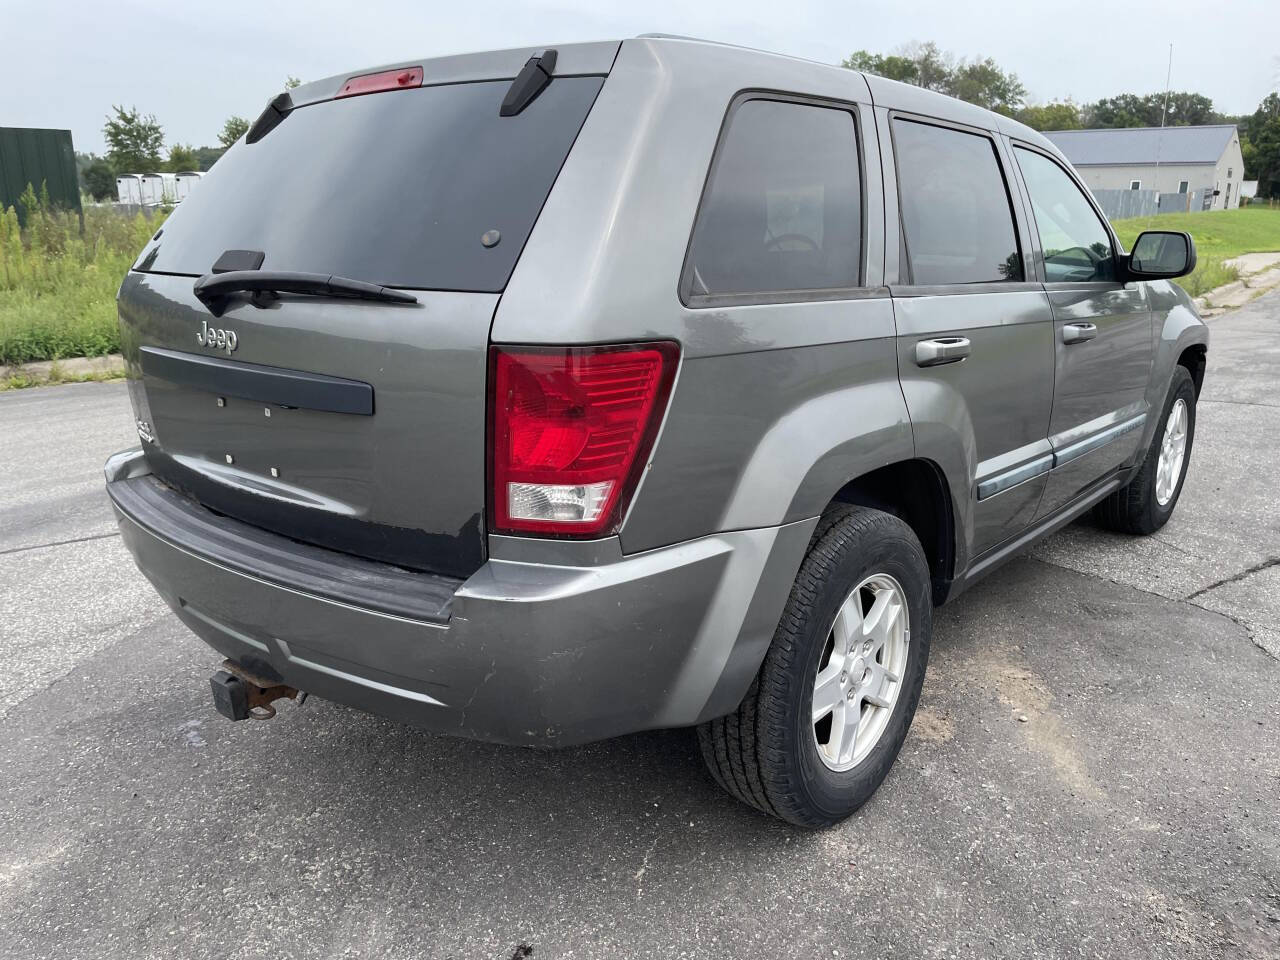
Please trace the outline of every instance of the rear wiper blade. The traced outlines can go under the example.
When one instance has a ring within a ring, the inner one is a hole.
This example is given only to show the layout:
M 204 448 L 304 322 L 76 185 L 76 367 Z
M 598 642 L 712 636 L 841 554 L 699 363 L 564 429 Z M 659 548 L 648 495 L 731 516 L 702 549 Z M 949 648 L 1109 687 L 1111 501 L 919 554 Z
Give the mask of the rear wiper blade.
M 327 297 L 351 298 L 392 303 L 415 304 L 419 302 L 415 296 L 406 292 L 376 284 L 335 275 L 282 271 L 239 270 L 230 272 L 205 274 L 194 283 L 193 292 L 215 315 L 219 315 L 227 297 L 236 292 L 263 293 L 287 293 Z

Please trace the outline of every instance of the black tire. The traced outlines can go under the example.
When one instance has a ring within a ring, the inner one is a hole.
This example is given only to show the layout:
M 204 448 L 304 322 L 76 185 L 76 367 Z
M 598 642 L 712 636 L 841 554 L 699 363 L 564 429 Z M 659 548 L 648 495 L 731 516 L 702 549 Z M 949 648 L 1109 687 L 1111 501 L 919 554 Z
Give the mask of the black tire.
M 931 583 L 926 557 L 912 529 L 896 516 L 867 508 L 841 505 L 826 513 L 818 525 L 757 678 L 736 712 L 698 727 L 698 737 L 704 759 L 715 781 L 738 800 L 799 827 L 827 827 L 845 819 L 867 801 L 885 778 L 902 745 L 915 712 L 925 675 L 932 625 Z M 853 589 L 871 575 L 889 575 L 901 586 L 909 619 L 909 640 L 901 684 L 879 739 L 852 769 L 839 772 L 828 767 L 821 758 L 811 715 L 815 679 L 837 611 Z
M 1140 469 L 1128 483 L 1107 497 L 1094 508 L 1094 514 L 1099 523 L 1112 530 L 1137 535 L 1149 535 L 1159 529 L 1168 521 L 1179 499 L 1190 460 L 1194 440 L 1196 417 L 1196 394 L 1193 381 L 1188 370 L 1180 365 L 1175 367 L 1162 413 Z M 1178 478 L 1169 502 L 1161 506 L 1156 496 L 1156 478 L 1161 446 L 1170 413 L 1178 399 L 1184 400 L 1187 411 L 1186 449 Z

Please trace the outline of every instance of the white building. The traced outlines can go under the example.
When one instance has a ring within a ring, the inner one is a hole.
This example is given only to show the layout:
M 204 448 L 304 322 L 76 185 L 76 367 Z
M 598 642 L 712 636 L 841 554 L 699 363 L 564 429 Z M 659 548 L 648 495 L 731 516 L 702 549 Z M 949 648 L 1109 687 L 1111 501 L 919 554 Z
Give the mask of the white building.
M 1199 126 L 1172 126 L 1163 128 L 1128 128 L 1052 131 L 1044 134 L 1066 155 L 1087 185 L 1093 190 L 1134 189 L 1155 190 L 1161 193 L 1193 193 L 1200 190 L 1211 191 L 1210 203 L 1204 209 L 1230 209 L 1238 206 L 1243 173 L 1243 162 L 1237 129 L 1234 124 Z

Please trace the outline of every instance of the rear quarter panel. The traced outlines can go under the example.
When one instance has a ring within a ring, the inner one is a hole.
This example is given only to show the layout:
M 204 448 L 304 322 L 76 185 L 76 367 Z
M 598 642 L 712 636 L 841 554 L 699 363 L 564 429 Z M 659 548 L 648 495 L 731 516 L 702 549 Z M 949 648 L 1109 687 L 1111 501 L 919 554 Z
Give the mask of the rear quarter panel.
M 553 190 L 497 310 L 491 336 L 495 342 L 580 343 L 672 339 L 682 344 L 682 363 L 659 440 L 620 535 L 628 553 L 730 529 L 768 526 L 817 515 L 846 481 L 881 465 L 913 456 L 911 428 L 897 377 L 892 303 L 883 284 L 884 220 L 879 155 L 866 80 L 854 72 L 728 47 L 683 42 L 627 40 Z M 691 231 L 724 116 L 735 96 L 748 89 L 827 99 L 852 107 L 860 126 L 865 183 L 863 270 L 867 296 L 849 300 L 689 308 L 679 298 L 679 279 Z

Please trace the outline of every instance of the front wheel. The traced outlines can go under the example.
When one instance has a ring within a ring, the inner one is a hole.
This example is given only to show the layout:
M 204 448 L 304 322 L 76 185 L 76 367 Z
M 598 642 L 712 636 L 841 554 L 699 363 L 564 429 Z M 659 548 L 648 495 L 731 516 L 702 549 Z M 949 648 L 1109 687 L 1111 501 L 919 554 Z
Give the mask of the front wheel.
M 824 516 L 800 570 L 758 677 L 735 713 L 700 726 L 698 735 L 704 758 L 716 781 L 736 798 L 768 814 L 801 826 L 824 827 L 840 822 L 868 800 L 887 775 L 907 734 L 921 692 L 930 644 L 932 607 L 928 563 L 913 530 L 893 515 L 861 507 L 842 506 Z
M 1103 525 L 1120 532 L 1144 535 L 1152 534 L 1167 522 L 1177 503 L 1189 463 L 1196 421 L 1196 393 L 1191 376 L 1185 367 L 1176 365 L 1160 421 L 1141 467 L 1129 483 L 1099 503 L 1094 514 Z

